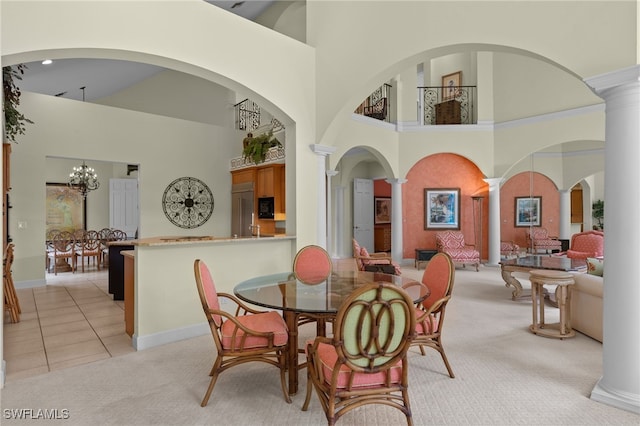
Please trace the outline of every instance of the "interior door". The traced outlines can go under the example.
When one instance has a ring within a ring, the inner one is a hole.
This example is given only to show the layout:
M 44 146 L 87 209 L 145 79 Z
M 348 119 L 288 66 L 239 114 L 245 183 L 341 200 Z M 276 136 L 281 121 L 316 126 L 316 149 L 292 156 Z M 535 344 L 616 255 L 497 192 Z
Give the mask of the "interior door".
M 356 178 L 354 179 L 353 196 L 353 237 L 357 240 L 361 247 L 365 247 L 370 253 L 374 253 L 374 205 L 373 180 Z
M 110 212 L 109 219 L 111 228 L 119 229 L 126 232 L 128 238 L 135 238 L 137 233 L 139 220 L 138 207 L 138 183 L 137 179 L 109 179 L 110 189 Z

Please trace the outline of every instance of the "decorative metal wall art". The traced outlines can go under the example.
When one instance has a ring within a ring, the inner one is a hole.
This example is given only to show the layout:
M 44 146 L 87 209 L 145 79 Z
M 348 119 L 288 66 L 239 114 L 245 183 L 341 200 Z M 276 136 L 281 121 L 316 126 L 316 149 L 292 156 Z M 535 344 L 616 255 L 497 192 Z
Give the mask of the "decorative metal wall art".
M 172 223 L 181 228 L 190 229 L 198 227 L 204 224 L 211 217 L 214 206 L 214 201 L 212 193 L 208 186 L 199 179 L 192 177 L 182 177 L 175 180 L 168 185 L 164 192 L 162 200 L 163 210 L 166 216 Z

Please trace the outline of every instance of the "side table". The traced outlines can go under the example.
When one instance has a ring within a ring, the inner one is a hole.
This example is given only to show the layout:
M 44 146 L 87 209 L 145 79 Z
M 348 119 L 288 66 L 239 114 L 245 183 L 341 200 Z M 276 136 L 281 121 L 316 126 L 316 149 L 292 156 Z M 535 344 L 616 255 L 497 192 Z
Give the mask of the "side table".
M 417 270 L 418 268 L 420 263 L 423 262 L 428 262 L 437 252 L 437 250 L 433 249 L 416 248 L 415 251 L 415 257 L 414 266 Z
M 530 273 L 533 321 L 529 328 L 532 333 L 548 337 L 558 338 L 562 339 L 575 336 L 575 332 L 572 330 L 570 322 L 570 286 L 575 283 L 572 274 L 563 271 L 549 270 L 531 270 Z M 544 318 L 544 285 L 557 285 L 556 295 L 560 317 L 558 323 L 550 324 L 546 324 Z

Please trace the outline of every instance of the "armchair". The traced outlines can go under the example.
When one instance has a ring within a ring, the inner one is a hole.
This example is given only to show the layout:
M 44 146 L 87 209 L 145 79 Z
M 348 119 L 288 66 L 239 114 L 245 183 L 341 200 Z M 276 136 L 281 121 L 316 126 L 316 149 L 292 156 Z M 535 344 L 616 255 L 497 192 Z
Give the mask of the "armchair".
M 460 231 L 444 231 L 436 233 L 436 247 L 439 252 L 447 253 L 451 258 L 452 262 L 462 264 L 464 268 L 466 264 L 474 265 L 477 273 L 479 271 L 480 255 L 473 245 L 467 244 L 465 242 L 463 233 Z
M 384 252 L 376 253 L 369 253 L 365 247 L 361 247 L 357 241 L 353 238 L 353 255 L 355 259 L 359 270 L 365 270 L 366 266 L 376 265 L 380 266 L 387 265 L 392 265 L 396 275 L 400 275 L 401 273 L 400 267 L 397 263 L 393 262 L 391 256 Z
M 527 230 L 526 233 L 529 247 L 532 247 L 534 253 L 538 253 L 538 250 L 543 250 L 547 253 L 550 251 L 556 250 L 560 251 L 562 244 L 556 237 L 549 236 L 546 228 L 542 227 L 538 228 L 532 228 Z
M 333 338 L 318 336 L 306 345 L 308 373 L 307 393 L 302 411 L 308 410 L 313 387 L 317 394 L 329 425 L 334 425 L 339 418 L 354 409 L 369 404 L 381 404 L 398 409 L 406 416 L 407 424 L 412 425 L 408 388 L 408 363 L 407 352 L 415 335 L 416 320 L 412 300 L 401 288 L 392 284 L 379 282 L 367 284 L 357 289 L 343 302 L 336 316 Z
M 280 314 L 274 311 L 257 311 L 245 305 L 232 294 L 218 293 L 207 265 L 197 258 L 194 263 L 195 280 L 202 307 L 209 324 L 216 348 L 216 358 L 214 364 L 209 373 L 211 380 L 201 404 L 202 408 L 206 406 L 220 373 L 232 367 L 255 361 L 267 363 L 276 367 L 280 370 L 280 381 L 286 403 L 291 403 L 286 386 L 285 374 L 286 370 L 286 355 L 288 348 L 288 333 L 286 324 Z M 221 309 L 220 298 L 228 299 L 236 304 L 235 315 Z
M 597 258 L 598 257 L 603 257 L 604 253 L 604 233 L 600 231 L 592 230 L 574 234 L 571 239 L 570 249 L 566 252 L 566 256 L 570 258 L 585 259 L 589 257 Z

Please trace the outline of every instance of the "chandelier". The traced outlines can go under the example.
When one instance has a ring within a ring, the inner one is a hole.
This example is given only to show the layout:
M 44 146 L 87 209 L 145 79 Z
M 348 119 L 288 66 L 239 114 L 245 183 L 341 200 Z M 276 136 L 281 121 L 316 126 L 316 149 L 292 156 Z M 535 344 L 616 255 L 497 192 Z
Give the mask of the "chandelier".
M 79 190 L 83 198 L 85 198 L 88 192 L 99 188 L 99 183 L 94 169 L 86 165 L 84 161 L 82 165 L 77 167 L 73 167 L 73 172 L 69 176 L 69 186 L 76 188 Z

